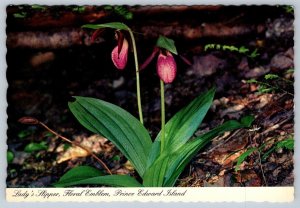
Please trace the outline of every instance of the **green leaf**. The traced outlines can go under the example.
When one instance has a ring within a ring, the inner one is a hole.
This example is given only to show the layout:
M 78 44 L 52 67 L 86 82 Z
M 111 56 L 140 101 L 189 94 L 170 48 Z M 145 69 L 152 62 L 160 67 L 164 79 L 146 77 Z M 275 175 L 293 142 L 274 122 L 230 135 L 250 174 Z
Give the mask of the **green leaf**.
M 255 147 L 251 147 L 253 148 L 249 148 L 247 151 L 240 155 L 237 161 L 236 168 L 235 166 L 235 171 L 238 171 L 240 169 L 240 165 L 245 161 L 245 159 L 255 151 L 258 149 Z
M 127 30 L 129 29 L 128 26 L 123 23 L 119 22 L 109 22 L 111 23 L 99 24 L 86 24 L 81 27 L 84 28 L 95 29 L 106 28 L 110 28 L 122 30 Z
M 7 161 L 8 163 L 12 163 L 12 162 L 14 158 L 14 156 L 13 152 L 9 151 L 7 151 Z
M 257 83 L 257 80 L 253 79 L 249 79 L 251 80 L 247 80 L 246 83 Z
M 275 146 L 272 147 L 272 148 L 267 151 L 267 152 L 263 154 L 261 158 L 262 158 L 262 161 L 265 161 L 270 154 L 278 148 Z
M 47 150 L 48 149 L 48 145 L 47 147 L 46 142 L 35 143 L 33 142 L 29 144 L 25 146 L 25 147 L 24 151 L 30 153 L 37 151 L 43 150 Z
M 166 151 L 170 151 L 170 150 L 174 151 L 179 148 L 183 145 L 190 139 L 201 123 L 212 103 L 215 91 L 215 88 L 213 88 L 208 91 L 202 94 L 195 99 L 187 106 L 178 112 L 169 120 L 165 126 L 165 141 Z M 160 147 L 161 131 L 157 136 L 151 150 L 149 158 L 148 165 L 150 165 L 158 156 L 160 152 Z
M 23 12 L 19 13 L 15 13 L 12 15 L 16 18 L 24 18 L 28 15 L 27 14 L 26 12 Z
M 114 9 L 115 13 L 116 13 L 121 16 L 128 20 L 132 19 L 133 17 L 133 13 L 129 11 L 123 6 L 115 6 Z
M 45 6 L 37 5 L 32 5 L 31 8 L 35 10 L 44 10 L 47 8 Z
M 238 51 L 238 48 L 234 46 L 224 45 L 223 48 L 223 50 L 228 50 L 232 52 L 234 51 Z
M 18 133 L 18 137 L 21 139 L 25 138 L 31 135 L 33 132 L 32 130 L 23 130 Z
M 118 187 L 142 187 L 142 185 L 135 179 L 134 178 L 127 175 L 106 175 L 104 176 L 98 176 L 87 178 L 81 180 L 71 181 L 63 181 L 61 180 L 56 183 L 52 184 L 56 187 L 65 187 L 79 185 L 104 185 Z
M 72 11 L 82 13 L 84 12 L 86 8 L 84 7 L 86 6 L 76 6 L 76 7 L 72 9 Z
M 257 53 L 259 51 L 256 49 L 249 55 L 247 55 L 251 58 L 255 58 L 261 54 Z
M 290 14 L 294 14 L 294 7 L 290 5 L 284 5 L 283 7 L 286 12 Z
M 104 10 L 112 10 L 113 8 L 113 7 L 109 5 L 105 5 L 107 6 L 104 6 Z
M 208 143 L 215 137 L 222 133 L 236 129 L 246 127 L 250 127 L 237 121 L 231 120 L 233 121 L 228 121 L 223 124 L 200 136 L 188 142 L 182 146 L 174 152 L 165 152 L 157 158 L 154 162 L 148 169 L 144 177 L 144 186 L 148 186 L 152 187 L 159 186 L 172 187 L 186 166 L 195 155 Z M 165 164 L 167 160 L 168 164 Z
M 258 91 L 260 93 L 268 93 L 273 91 L 274 89 L 275 88 L 271 88 L 264 86 L 266 85 L 260 85 Z
M 285 73 L 294 73 L 295 71 L 295 69 L 293 68 L 288 69 Z
M 288 139 L 281 141 L 277 143 L 277 148 L 285 148 L 289 150 L 293 150 L 294 148 L 294 140 L 295 139 L 291 138 L 289 139 Z
M 90 178 L 105 175 L 101 171 L 95 168 L 88 166 L 79 166 L 71 169 L 61 177 L 58 183 L 65 184 L 72 182 L 75 182 Z
M 246 53 L 250 50 L 248 49 L 243 46 L 242 45 L 239 49 L 239 53 Z
M 114 155 L 116 156 L 112 156 L 114 157 L 110 160 L 116 161 L 120 161 L 120 159 L 121 159 L 119 155 Z
M 68 104 L 71 111 L 81 124 L 92 132 L 102 135 L 116 145 L 116 146 L 132 164 L 140 175 L 142 177 L 146 169 L 147 160 L 152 143 L 150 136 L 146 129 L 138 120 L 125 110 L 115 105 L 95 98 L 75 97 L 77 99 L 73 102 Z
M 204 51 L 207 51 L 209 49 L 213 49 L 215 46 L 215 44 L 206 44 L 204 48 Z
M 293 150 L 294 148 L 294 139 L 292 138 L 290 138 L 288 139 L 276 142 L 274 146 L 270 149 L 262 156 L 262 160 L 265 161 L 270 154 L 274 151 L 280 148 L 285 148 L 289 150 Z
M 246 116 L 245 116 L 241 118 L 241 123 L 245 126 L 250 127 L 252 123 L 255 119 L 254 116 L 250 115 Z
M 67 143 L 63 145 L 63 150 L 65 151 L 69 149 L 72 145 L 68 143 Z
M 168 38 L 164 36 L 160 35 L 157 41 L 156 46 L 161 47 L 159 48 L 163 48 L 171 52 L 176 55 L 177 55 L 177 50 L 175 45 L 174 40 Z
M 279 78 L 279 76 L 275 74 L 266 74 L 264 78 L 267 80 L 275 79 Z

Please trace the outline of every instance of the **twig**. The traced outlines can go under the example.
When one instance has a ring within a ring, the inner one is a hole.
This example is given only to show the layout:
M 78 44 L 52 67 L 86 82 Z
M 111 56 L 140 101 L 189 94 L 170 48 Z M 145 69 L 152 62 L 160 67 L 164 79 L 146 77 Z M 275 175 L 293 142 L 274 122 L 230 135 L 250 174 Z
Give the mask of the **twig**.
M 255 138 L 252 139 L 256 140 L 260 135 L 265 135 L 271 131 L 272 131 L 278 128 L 283 124 L 292 119 L 293 117 L 290 116 L 280 122 L 274 125 L 273 125 L 261 133 L 253 137 Z
M 100 163 L 109 174 L 112 175 L 112 173 L 105 163 L 92 152 L 92 151 L 78 143 L 70 140 L 67 138 L 59 134 L 53 130 L 51 129 L 45 124 L 34 118 L 30 117 L 24 117 L 18 120 L 22 123 L 25 124 L 40 125 L 50 132 L 52 133 L 63 140 L 75 146 L 77 146 L 83 149 L 84 150 Z
M 261 172 L 264 182 L 265 186 L 269 186 L 268 185 L 265 175 L 264 171 L 262 166 L 261 153 L 259 148 L 256 148 L 256 149 L 258 153 L 259 162 L 258 160 L 259 164 L 259 165 Z M 250 134 L 250 132 L 248 132 L 250 142 L 253 147 L 254 145 L 251 138 L 252 138 Z
M 260 168 L 263 178 L 265 185 L 268 186 L 268 185 L 264 172 L 262 165 L 261 154 L 260 150 L 258 148 L 258 154 L 259 160 Z
M 206 151 L 206 154 L 210 153 L 219 147 L 223 145 L 232 138 L 236 135 L 242 131 L 242 129 L 239 129 L 237 130 L 230 135 L 228 135 L 226 137 L 228 136 L 228 138 L 227 138 L 222 142 L 221 142 L 210 149 Z

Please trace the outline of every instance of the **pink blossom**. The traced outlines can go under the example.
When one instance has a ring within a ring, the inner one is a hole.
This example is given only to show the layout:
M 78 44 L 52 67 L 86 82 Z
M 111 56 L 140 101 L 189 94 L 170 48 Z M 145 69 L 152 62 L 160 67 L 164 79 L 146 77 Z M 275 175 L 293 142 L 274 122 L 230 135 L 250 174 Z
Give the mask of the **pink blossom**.
M 174 80 L 176 75 L 177 69 L 176 63 L 173 56 L 172 55 L 169 51 L 166 51 L 166 55 L 165 55 L 161 52 L 158 57 L 157 64 L 157 72 L 161 80 L 165 83 L 170 83 Z
M 124 69 L 127 63 L 128 51 L 129 46 L 128 41 L 124 38 L 121 42 L 121 44 L 118 44 L 113 50 L 111 54 L 111 57 L 113 62 L 117 69 L 122 70 Z M 119 39 L 118 42 L 119 43 L 120 43 Z

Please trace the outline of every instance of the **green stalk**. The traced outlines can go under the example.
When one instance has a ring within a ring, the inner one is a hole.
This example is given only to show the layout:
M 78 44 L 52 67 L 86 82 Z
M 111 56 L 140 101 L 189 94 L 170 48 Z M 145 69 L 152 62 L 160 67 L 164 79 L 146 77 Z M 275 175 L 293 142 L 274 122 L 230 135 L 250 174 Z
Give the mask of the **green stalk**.
M 162 153 L 164 148 L 165 142 L 165 105 L 164 88 L 164 83 L 161 79 L 160 81 L 160 85 L 161 97 L 161 153 Z
M 130 35 L 132 42 L 134 57 L 136 73 L 136 78 L 137 100 L 139 116 L 140 121 L 143 125 L 143 117 L 141 103 L 141 98 L 140 87 L 139 70 L 139 66 L 138 62 L 137 53 L 136 47 L 135 40 L 134 36 L 130 28 L 128 26 L 128 31 Z

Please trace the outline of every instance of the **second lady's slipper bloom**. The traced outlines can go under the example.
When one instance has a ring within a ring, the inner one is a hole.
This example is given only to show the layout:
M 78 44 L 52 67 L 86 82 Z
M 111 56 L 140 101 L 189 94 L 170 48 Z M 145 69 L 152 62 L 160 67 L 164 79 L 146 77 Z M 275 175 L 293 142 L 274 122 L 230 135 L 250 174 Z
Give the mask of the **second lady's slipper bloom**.
M 161 51 L 158 57 L 157 64 L 157 72 L 161 80 L 165 83 L 170 83 L 174 80 L 176 75 L 177 69 L 176 63 L 173 56 L 172 55 L 169 51 L 166 51 L 166 55 L 164 55 Z
M 127 63 L 128 54 L 128 50 L 129 46 L 128 42 L 121 34 L 117 34 L 118 44 L 113 50 L 111 54 L 111 57 L 113 62 L 117 69 L 122 70 L 124 69 Z

